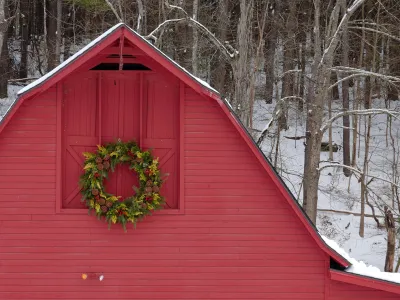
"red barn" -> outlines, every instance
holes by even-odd
[[[330,299],[400,299],[400,286],[393,283],[345,272],[350,263],[326,245],[268,162],[218,93],[185,71],[124,24],[119,23],[50,73],[20,91],[19,96],[0,124],[0,299]],[[89,215],[80,201],[78,182],[84,159],[81,153],[118,138],[137,141],[142,148],[153,148],[155,155],[160,157],[161,170],[170,174],[163,190],[167,203],[166,208],[139,223],[136,230],[128,228],[127,234],[116,224],[109,231],[106,224]],[[135,179],[123,166],[110,177],[109,190],[115,194],[128,196]],[[89,274],[85,281],[81,274]]]

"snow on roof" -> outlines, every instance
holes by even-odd
[[[363,262],[350,257],[348,253],[338,245],[335,241],[331,240],[326,237],[321,235],[326,244],[351,263],[351,266],[346,269],[345,272],[350,273],[371,277],[400,284],[400,273],[396,273],[382,272],[379,268],[369,265],[367,265]]]
[[[55,68],[38,79],[23,88],[18,92],[18,96],[40,85],[72,62],[90,49],[95,46],[104,39],[117,29],[123,26],[129,30],[144,41],[154,49],[161,54],[166,58],[178,68],[188,75],[193,79],[199,83],[204,87],[219,95],[219,92],[213,88],[205,81],[195,76],[182,67],[170,58],[163,52],[148,41],[145,38],[123,23],[118,23],[102,34],[95,39],[72,56],[59,65]]]

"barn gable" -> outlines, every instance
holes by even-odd
[[[84,70],[100,68],[101,63],[120,64],[120,54],[122,54],[123,63],[137,62],[136,56],[140,57],[141,65],[159,68],[158,64],[162,66],[161,72],[166,73],[170,72],[188,86],[197,92],[205,96],[213,99],[217,102],[249,146],[267,171],[303,223],[307,228],[319,246],[344,267],[348,267],[349,263],[324,243],[309,220],[287,188],[262,153],[258,148],[243,126],[230,109],[230,107],[219,95],[215,90],[180,67],[161,52],[124,24],[121,23],[116,25],[106,32],[59,66],[38,80],[32,83],[19,91],[18,98],[6,114],[0,124],[0,133],[18,108],[24,101],[44,91],[69,75]],[[83,90],[87,90],[87,86],[82,86]],[[80,81],[79,77],[74,80]]]
[[[216,255],[216,265],[208,261],[211,267],[220,268],[217,272],[224,272],[223,255],[232,262],[238,259],[246,269],[244,276],[258,266],[262,268],[262,279],[273,279],[265,271],[296,266],[291,275],[293,280],[305,271],[300,266],[313,267],[313,273],[304,275],[305,279],[314,280],[327,274],[326,256],[332,257],[342,268],[350,265],[346,260],[326,245],[284,184],[229,107],[216,91],[181,68],[145,40],[123,24],[118,24],[47,75],[21,90],[17,100],[0,123],[0,156],[10,150],[1,143],[5,139],[16,139],[15,133],[21,131],[21,120],[35,126],[35,120],[26,121],[25,116],[34,111],[41,116],[38,131],[22,137],[37,145],[46,138],[48,142],[37,147],[42,152],[44,146],[49,161],[58,163],[58,168],[46,167],[40,157],[31,157],[29,168],[33,165],[32,158],[45,172],[43,185],[49,193],[61,190],[68,193],[57,195],[56,217],[43,216],[53,208],[47,206],[45,211],[34,206],[24,221],[33,221],[32,226],[39,226],[37,222],[49,221],[46,225],[64,229],[66,239],[72,238],[72,230],[61,222],[72,219],[76,226],[88,223],[85,209],[74,210],[74,203],[77,193],[75,181],[63,183],[57,179],[67,176],[60,170],[67,170],[72,174],[79,172],[78,153],[117,136],[142,139],[140,144],[152,146],[160,142],[156,155],[165,156],[170,168],[175,168],[176,182],[168,192],[179,200],[168,213],[183,214],[179,220],[163,216],[142,226],[144,231],[137,234],[136,244],[108,234],[105,241],[125,247],[131,245],[138,248],[132,251],[143,256],[144,252],[140,247],[151,245],[163,248],[167,256],[161,256],[166,269],[173,267],[167,257],[190,257],[194,252],[198,256]],[[67,240],[69,248],[84,247],[100,262],[105,256],[91,249],[91,243],[83,242],[85,238],[93,239],[100,246],[107,247],[100,232],[91,225],[88,231],[83,230],[80,243]],[[225,234],[245,234],[248,229],[235,225],[241,222],[250,227],[259,240],[252,236],[239,241],[223,240]],[[329,284],[327,280],[316,282],[312,292],[321,296]],[[146,103],[124,101],[116,105],[112,98],[122,99],[146,97]],[[214,287],[206,295],[193,292],[192,297],[207,298],[222,292]],[[111,71],[121,68],[123,72],[131,72],[130,79],[119,78]],[[155,234],[155,230],[162,233],[159,241],[149,240],[143,232]],[[164,239],[173,239],[169,243],[181,248],[182,254],[174,254]],[[112,127],[100,125],[114,115],[119,117]],[[262,287],[260,292],[278,293],[277,286]],[[206,273],[201,263],[191,262],[196,269]],[[3,245],[9,247],[23,245],[14,240]],[[101,107],[93,100],[99,95],[104,99]],[[2,232],[27,232],[18,229],[4,228]],[[306,290],[312,287],[299,283],[297,288]],[[288,261],[280,263],[279,250]],[[183,244],[186,235],[197,237]],[[239,278],[224,273],[233,283]],[[166,127],[162,124],[178,124],[180,128]],[[17,200],[22,198],[14,191],[8,190]],[[113,188],[124,194],[115,180]],[[46,240],[46,245],[57,247],[57,243]],[[22,197],[26,206],[29,197],[27,192]],[[36,199],[51,199],[50,195],[41,195]],[[279,283],[283,284],[283,274],[278,274]],[[141,120],[139,124],[128,123],[137,119]],[[170,232],[178,233],[174,241]],[[237,179],[230,176],[231,172],[237,173]],[[230,202],[234,202],[235,208],[229,209]],[[267,253],[268,261],[260,262]],[[146,265],[141,265],[141,271],[146,272]],[[158,99],[168,99],[163,103],[157,103]],[[215,222],[215,215],[219,215],[220,222]],[[56,171],[57,183],[52,179]],[[285,224],[278,231],[277,224]],[[239,292],[248,290],[238,286]],[[147,114],[131,115],[141,111]],[[122,169],[119,179],[124,178]],[[201,279],[193,274],[192,279]],[[296,292],[294,287],[287,292]],[[31,244],[43,245],[38,241]],[[299,222],[305,228],[298,228]],[[75,265],[74,270],[82,270]]]

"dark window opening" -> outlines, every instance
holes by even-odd
[[[124,63],[122,69],[122,70],[133,71],[145,71],[152,70],[147,67],[141,64],[137,63]],[[101,63],[90,70],[119,70],[119,63]]]
[[[118,58],[121,56],[118,54],[110,54],[110,55],[106,57],[108,58]],[[122,57],[125,58],[134,58],[136,57],[130,54],[123,54]]]

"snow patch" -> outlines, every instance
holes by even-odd
[[[378,268],[374,266],[368,265],[361,261],[357,261],[357,260],[349,256],[350,255],[335,242],[336,241],[331,240],[324,236],[321,236],[327,245],[334,250],[352,264],[351,266],[345,270],[346,272],[361,275],[392,282],[400,284],[400,273],[393,273],[383,272]]]

